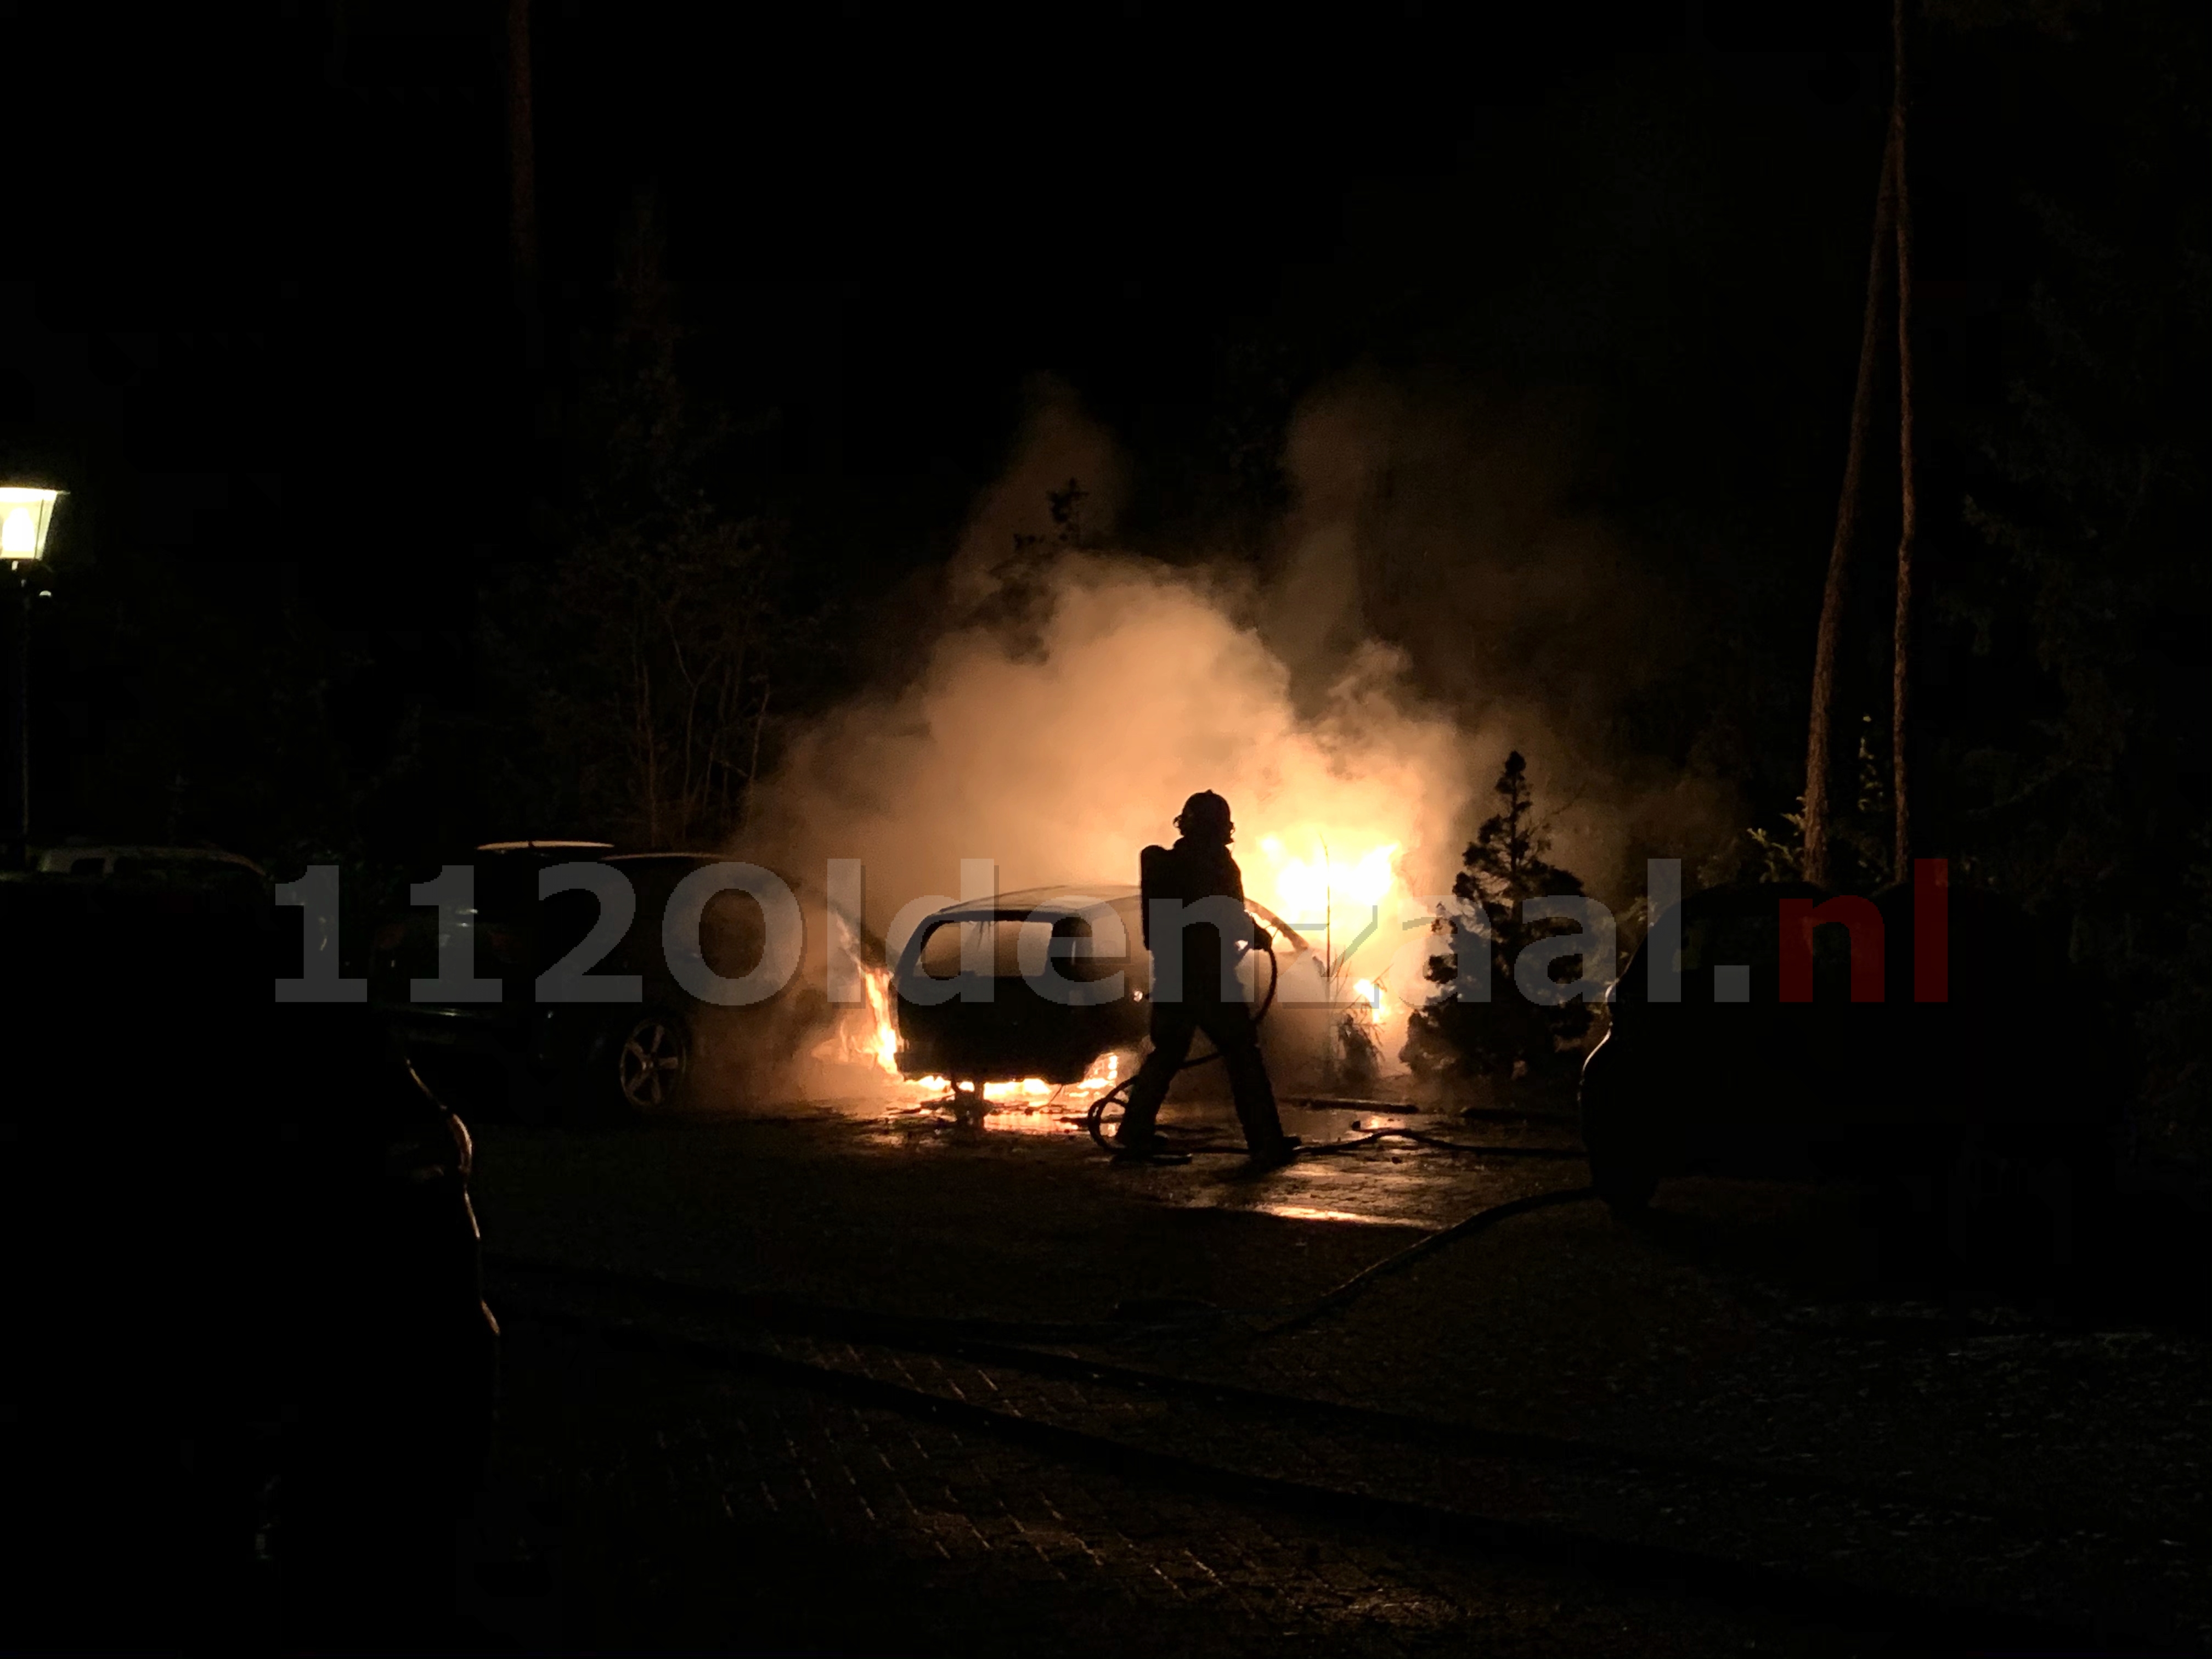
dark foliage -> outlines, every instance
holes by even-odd
[[[1529,920],[1523,912],[1532,898],[1583,894],[1581,878],[1545,860],[1550,841],[1536,812],[1524,757],[1517,750],[1509,755],[1494,787],[1502,809],[1483,822],[1453,884],[1462,916],[1484,922],[1490,937],[1491,1000],[1462,1000],[1449,989],[1410,1018],[1406,1059],[1421,1073],[1511,1081],[1517,1078],[1542,1082],[1572,1068],[1593,1011],[1581,1000],[1550,1006],[1524,997],[1513,982],[1513,965],[1523,949],[1540,939],[1574,931],[1564,919]],[[1426,974],[1439,987],[1455,987],[1461,969],[1456,951],[1432,957]]]
[[[2202,7],[2053,5],[2025,20],[1985,6],[1945,8],[1954,51],[1998,63],[2035,112],[2035,131],[1993,162],[2032,274],[2008,304],[2002,398],[1962,427],[1974,459],[1931,629],[1949,655],[1938,718],[1924,724],[1928,775],[1947,781],[1949,848],[1974,874],[2069,932],[2076,963],[2124,992],[2136,1011],[2148,1064],[2140,1127],[2171,1152],[2212,1154],[2204,1044],[2212,1025],[2212,748],[2203,712],[2212,699],[2212,579],[2204,554],[2212,491],[2212,418],[2203,392],[2212,372],[2212,200],[2208,200],[2203,84],[2211,40]]]
[[[796,705],[812,637],[806,617],[795,615],[781,527],[767,515],[720,501],[712,487],[729,474],[730,424],[689,395],[677,362],[684,335],[666,277],[654,207],[641,200],[625,238],[616,287],[619,314],[568,416],[566,475],[550,551],[516,568],[489,615],[485,645],[503,718],[529,741],[502,757],[501,805],[520,828],[542,833],[592,832],[630,846],[716,848],[744,825],[755,779],[773,752],[778,704]]]

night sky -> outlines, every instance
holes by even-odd
[[[1030,377],[1058,374],[1151,460],[1202,425],[1232,347],[1261,332],[1301,383],[1355,359],[1447,355],[1497,374],[1589,384],[1641,426],[1640,399],[1680,398],[1765,364],[1753,398],[1790,423],[1743,471],[1802,474],[1816,514],[1829,493],[1883,112],[1886,19],[1876,7],[1812,28],[1676,19],[1522,37],[1423,16],[1226,31],[1110,9],[1000,29],[857,15],[803,28],[590,4],[538,8],[536,81],[546,346],[538,384],[528,374],[508,266],[501,8],[309,6],[217,40],[132,33],[31,139],[66,178],[11,286],[12,455],[72,476],[76,557],[127,539],[205,562],[288,562],[347,605],[414,610],[456,562],[514,555],[528,533],[515,498],[532,484],[532,402],[572,368],[576,333],[604,321],[617,228],[641,190],[657,196],[690,339],[686,374],[741,420],[771,429],[757,458],[785,489],[865,505],[883,521],[852,540],[927,548],[1000,461]],[[411,534],[380,534],[362,495],[404,479]]]
[[[251,641],[307,605],[330,659],[319,691],[356,776],[388,763],[412,709],[466,714],[480,701],[482,609],[504,572],[548,556],[571,463],[562,425],[609,323],[622,226],[647,200],[665,233],[687,394],[732,422],[728,506],[781,521],[810,591],[865,638],[870,606],[945,554],[1045,374],[1062,381],[1126,446],[1136,473],[1121,537],[1140,550],[1244,554],[1278,485],[1233,456],[1237,438],[1278,434],[1300,395],[1356,367],[1559,400],[1576,412],[1571,489],[1718,623],[1714,648],[1759,659],[1754,794],[1783,810],[1840,465],[1888,87],[1887,8],[1693,7],[1508,28],[1487,14],[1197,22],[1132,7],[988,23],[855,11],[804,22],[574,3],[534,9],[539,283],[521,304],[508,243],[503,7],[299,5],[222,31],[131,29],[61,48],[15,153],[43,207],[9,275],[3,453],[73,491],[55,558],[59,587],[39,684],[44,834],[118,832],[98,775],[157,766],[133,731],[173,697],[121,594],[167,592]],[[2038,290],[2039,202],[2153,204],[2172,180],[2121,175],[2173,135],[2125,129],[2133,76],[2166,76],[2200,43],[2172,20],[2083,56],[2051,29],[1954,7],[1927,33],[1916,164],[1925,534],[1960,543]],[[1929,719],[1952,693],[1942,638],[1929,651]],[[185,678],[221,681],[240,653],[215,644]],[[202,836],[250,840],[234,811],[199,823]]]

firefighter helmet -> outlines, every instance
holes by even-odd
[[[1176,822],[1178,829],[1188,836],[1227,843],[1232,839],[1233,825],[1229,803],[1222,796],[1211,791],[1202,791],[1189,796]]]

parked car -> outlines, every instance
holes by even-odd
[[[742,1026],[751,1035],[788,1012],[793,999],[787,990],[764,1006],[728,1011],[702,1005],[672,975],[661,945],[661,919],[676,885],[697,870],[725,860],[716,854],[676,852],[617,854],[605,842],[538,841],[487,844],[475,850],[475,915],[460,919],[474,933],[474,974],[500,984],[495,1002],[414,994],[410,981],[436,975],[438,912],[423,907],[388,921],[374,934],[370,994],[431,1086],[483,1109],[505,1110],[527,1120],[596,1124],[635,1120],[683,1108],[695,1095],[709,1036]],[[594,893],[579,888],[538,898],[539,872],[570,862],[604,866],[622,872],[636,896],[631,921],[587,969],[593,977],[636,975],[642,992],[635,1002],[541,1001],[539,977],[581,945],[602,920],[601,904]],[[702,921],[701,945],[707,967],[729,977],[742,976],[760,957],[763,933],[760,908],[742,893],[724,891],[709,901]]]
[[[24,1646],[230,1650],[450,1641],[453,1522],[477,1483],[490,1429],[497,1335],[479,1296],[467,1129],[421,1087],[365,1007],[276,1003],[271,981],[299,972],[298,915],[224,883],[189,884],[129,873],[27,872],[0,884],[0,1034],[10,1078],[0,1115],[15,1267],[1,1440],[10,1498],[36,1524],[18,1533],[9,1635]],[[117,1564],[127,1564],[132,1593],[115,1594]]]
[[[216,848],[134,845],[70,845],[42,850],[33,867],[40,873],[87,877],[108,877],[230,886],[245,896],[266,890],[269,878],[260,866],[242,856]]]
[[[1040,887],[946,907],[925,917],[900,950],[894,986],[913,986],[920,976],[948,982],[962,973],[963,945],[974,951],[974,929],[989,929],[983,954],[991,983],[988,1000],[924,990],[944,1000],[925,1003],[902,993],[896,998],[899,1069],[906,1078],[936,1076],[974,1084],[1032,1079],[1063,1085],[1082,1080],[1095,1060],[1112,1050],[1138,1048],[1146,1038],[1151,961],[1143,944],[1139,890],[1123,884]],[[1123,982],[1115,996],[1054,1000],[1024,975],[1024,953],[1073,987],[1093,986],[1120,974]],[[1299,934],[1264,906],[1247,905],[1274,934],[1279,963],[1284,966],[1310,950]],[[1255,1001],[1265,994],[1267,969],[1253,952],[1239,968]]]
[[[1610,1000],[1610,1030],[1586,1059],[1580,1084],[1583,1129],[1593,1184],[1618,1212],[1640,1211],[1665,1177],[1693,1170],[1831,1174],[1871,1179],[1912,1194],[1921,1207],[1985,1224],[2000,1210],[2035,1211],[2054,1237],[2094,1209],[2110,1178],[2121,1043],[2106,1013],[2068,964],[2063,941],[1993,895],[1953,888],[1946,896],[1945,1000],[1916,1000],[1914,893],[1901,885],[1872,900],[1882,926],[1881,1001],[1852,1001],[1850,937],[1840,926],[1814,927],[1810,1000],[1782,1000],[1781,905],[1829,896],[1799,883],[1718,887],[1680,904],[1680,1001],[1653,1001],[1650,939],[1635,954]]]

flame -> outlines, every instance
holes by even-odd
[[[891,978],[887,968],[864,965],[861,974],[864,1000],[861,1005],[845,1009],[837,1018],[832,1032],[813,1048],[815,1060],[837,1064],[866,1066],[880,1073],[892,1081],[903,1084],[898,1063],[899,1041],[891,997]],[[859,944],[851,923],[833,908],[829,920],[839,947],[857,957]],[[941,1091],[951,1089],[943,1079],[921,1079],[916,1086],[933,1085]]]
[[[1266,901],[1282,918],[1310,939],[1318,934],[1337,957],[1327,968],[1334,975],[1355,957],[1366,958],[1373,947],[1395,942],[1389,926],[1377,926],[1378,920],[1390,914],[1384,902],[1401,886],[1399,842],[1376,842],[1351,857],[1331,854],[1334,846],[1359,846],[1365,838],[1315,827],[1291,835],[1267,834],[1258,843],[1264,868],[1263,881],[1254,885],[1273,896]],[[1379,1010],[1371,982],[1360,996]],[[1292,845],[1304,845],[1308,850],[1303,857],[1289,850]]]
[[[890,1000],[890,974],[884,970],[869,970],[863,975],[867,1009],[872,1023],[872,1051],[881,1069],[894,1079],[899,1078],[897,1030]]]
[[[1080,1096],[1103,1093],[1115,1087],[1120,1077],[1121,1055],[1118,1051],[1109,1051],[1094,1060],[1083,1079],[1067,1087],[1070,1093]]]

